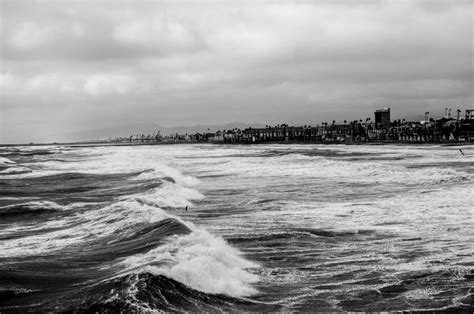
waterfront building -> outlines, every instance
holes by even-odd
[[[459,121],[459,137],[465,140],[466,141],[474,141],[474,109],[466,109],[465,114],[465,118]]]
[[[375,123],[377,128],[389,128],[390,126],[390,108],[382,108],[384,109],[379,109],[374,112],[375,118]]]
[[[375,122],[369,118],[338,123],[334,120],[330,123],[324,122],[315,126],[306,125],[302,126],[291,126],[284,124],[262,128],[249,128],[242,130],[237,128],[221,131],[190,134],[178,134],[162,135],[158,130],[152,134],[133,134],[126,137],[118,137],[109,139],[110,142],[148,143],[155,142],[170,143],[179,142],[242,143],[263,143],[267,142],[294,143],[299,142],[330,143],[360,143],[373,141],[394,142],[392,141],[415,142],[474,141],[474,109],[466,109],[465,116],[461,118],[459,109],[457,118],[447,116],[437,119],[428,117],[426,111],[424,121],[406,121],[406,119],[390,121],[390,108],[384,108],[375,111]],[[446,113],[450,112],[446,108]]]

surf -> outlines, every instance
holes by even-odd
[[[258,268],[258,264],[246,260],[242,253],[228,244],[225,240],[173,214],[185,206],[191,207],[205,198],[195,187],[199,184],[199,180],[163,164],[121,173],[114,173],[115,166],[95,172],[93,168],[83,164],[84,169],[72,169],[75,165],[62,164],[57,170],[58,162],[47,162],[32,164],[40,171],[30,176],[0,177],[0,183],[5,187],[0,214],[4,228],[0,233],[0,303],[0,310],[31,310],[72,309],[70,303],[77,309],[110,309],[118,306],[122,309],[209,309],[227,304],[231,308],[234,301],[256,294],[257,290],[252,285],[260,280],[251,270]],[[4,164],[21,166],[25,154],[18,154],[18,162],[1,157]],[[84,299],[77,299],[77,293],[84,293]],[[107,287],[115,287],[112,296]],[[39,155],[52,155],[42,151]]]

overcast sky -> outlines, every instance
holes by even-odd
[[[149,1],[9,1],[1,0],[0,142],[50,141],[69,131],[145,122],[152,122],[166,126],[242,122],[314,124],[326,121],[372,117],[374,109],[389,106],[394,118],[423,115],[425,111],[440,115],[446,106],[463,109],[473,106],[474,73],[473,1],[437,0],[415,1],[347,1],[330,0],[312,1]]]

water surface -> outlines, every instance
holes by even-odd
[[[212,311],[216,310],[279,311],[297,310],[343,311],[448,310],[473,312],[473,198],[474,146],[463,146],[464,156],[456,146],[410,146],[272,145],[238,146],[208,145],[161,145],[124,147],[0,147],[0,310],[84,311],[127,310]]]

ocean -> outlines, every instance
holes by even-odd
[[[13,146],[0,148],[0,312],[35,311],[58,312],[237,311],[398,311],[439,310],[463,312],[474,312],[474,208],[473,203],[474,146],[410,145],[239,145],[185,144],[177,145],[73,147],[69,146]]]

